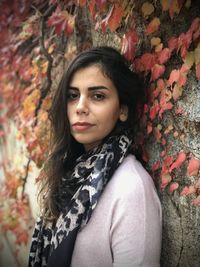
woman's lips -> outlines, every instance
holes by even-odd
[[[93,126],[95,125],[93,124],[92,124],[85,122],[79,122],[75,123],[71,126],[77,131],[83,131],[88,129],[92,127]]]

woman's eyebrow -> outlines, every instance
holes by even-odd
[[[108,90],[110,89],[102,85],[98,85],[100,86],[94,86],[88,87],[88,90],[93,91],[91,90],[95,90],[104,89]]]
[[[91,91],[95,90],[104,89],[108,90],[110,89],[102,85],[98,85],[100,86],[92,86],[88,87],[88,90]],[[79,90],[79,88],[73,86],[69,86],[69,90]]]

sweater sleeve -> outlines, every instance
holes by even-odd
[[[118,190],[119,191],[117,200],[113,209],[112,222],[110,232],[110,238],[113,261],[113,267],[159,267],[161,242],[161,207],[152,179],[138,162],[132,171],[124,171],[118,174],[123,182]]]

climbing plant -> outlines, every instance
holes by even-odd
[[[137,140],[143,151],[143,159],[147,164],[162,196],[164,191],[182,201],[187,198],[189,205],[198,208],[200,204],[200,180],[199,176],[200,162],[199,145],[193,147],[188,140],[191,125],[186,119],[188,115],[184,101],[190,87],[199,85],[200,73],[200,18],[197,11],[192,13],[189,21],[177,26],[177,31],[173,30],[184,15],[190,13],[195,2],[188,0],[174,0],[140,1],[114,0],[110,1],[100,0],[49,0],[45,1],[37,0],[30,1],[26,0],[7,1],[2,0],[0,4],[1,13],[0,18],[0,135],[2,147],[7,141],[7,126],[10,120],[14,121],[17,128],[17,139],[23,141],[26,146],[27,164],[20,169],[13,169],[11,164],[5,157],[1,163],[5,175],[0,196],[0,232],[12,231],[16,236],[17,245],[28,242],[28,234],[26,229],[31,217],[28,198],[25,188],[27,179],[32,168],[32,162],[40,169],[48,155],[49,133],[49,127],[48,112],[51,106],[51,101],[60,77],[67,64],[80,51],[77,41],[77,30],[84,31],[84,25],[80,24],[80,12],[86,12],[89,17],[87,21],[92,34],[110,34],[117,42],[113,43],[129,61],[131,69],[139,73],[148,84],[147,90],[148,100],[144,107],[144,114],[141,120],[141,131],[138,135]],[[94,44],[92,40],[84,39],[81,48],[86,49]],[[195,132],[199,133],[199,119],[194,122]],[[153,143],[156,149],[150,148]]]

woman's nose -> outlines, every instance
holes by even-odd
[[[82,114],[82,113],[87,115],[89,113],[88,102],[85,96],[80,96],[79,100],[77,104],[76,110],[77,114]]]

